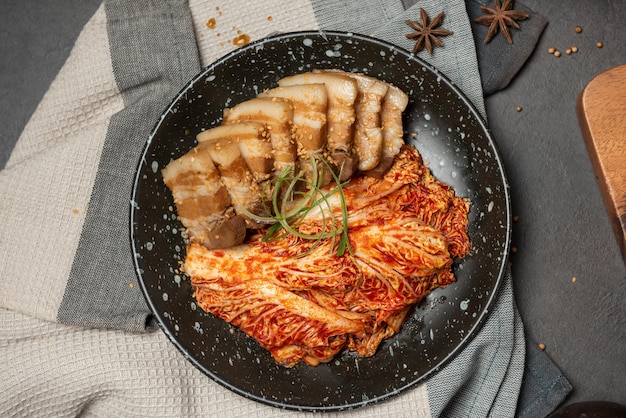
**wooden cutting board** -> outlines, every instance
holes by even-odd
[[[626,64],[602,72],[588,83],[579,96],[576,107],[579,121],[584,139],[601,189],[605,204],[621,250],[624,260],[626,264]]]

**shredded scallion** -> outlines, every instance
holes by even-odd
[[[332,250],[336,247],[335,254],[339,256],[344,255],[347,249],[352,254],[348,234],[348,214],[345,197],[343,190],[344,185],[333,171],[329,163],[318,155],[309,157],[311,172],[310,178],[306,177],[304,173],[294,173],[294,167],[287,167],[265,187],[263,199],[264,211],[269,215],[261,216],[245,211],[245,215],[258,222],[272,224],[268,227],[262,241],[269,242],[292,235],[305,240],[315,241],[308,251],[298,256],[303,256],[314,250],[324,239],[330,239]],[[298,228],[312,210],[318,211],[321,217],[321,230],[316,233],[304,233]],[[330,171],[335,186],[322,188],[323,177],[319,172],[321,160],[322,169]],[[338,193],[341,210],[341,222],[333,211],[330,197]]]

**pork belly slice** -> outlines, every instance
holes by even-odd
[[[399,153],[401,148],[404,144],[403,133],[402,115],[408,104],[409,98],[407,94],[399,88],[390,84],[387,92],[383,100],[381,110],[381,123],[383,142],[380,164],[365,174],[379,178],[392,166],[395,156]]]
[[[327,145],[330,156],[340,173],[342,181],[350,179],[358,167],[358,158],[353,149],[353,142],[355,115],[355,103],[358,93],[358,87],[355,80],[344,74],[326,72],[320,73],[309,72],[281,78],[278,82],[279,87],[307,84],[322,84],[326,87],[328,98],[327,121],[328,128]]]
[[[354,139],[356,151],[359,157],[359,161],[358,170],[363,171],[372,169],[378,165],[382,156],[383,142],[383,136],[381,126],[381,109],[383,99],[388,89],[389,85],[374,78],[358,74],[352,74],[351,76],[356,79],[359,87],[359,95],[356,105],[356,118],[355,135]]]
[[[311,178],[312,169],[310,161],[310,156],[321,155],[326,151],[327,131],[327,118],[328,96],[324,84],[305,84],[277,87],[261,93],[258,97],[275,97],[289,100],[293,105],[293,118],[294,136],[298,149],[298,158],[300,166],[304,171],[307,177]],[[330,180],[329,174],[321,184],[326,185]]]
[[[289,168],[295,171],[297,158],[297,146],[293,136],[293,117],[294,113],[292,103],[288,100],[278,98],[262,97],[258,97],[240,103],[231,108],[224,109],[224,115],[223,124],[229,124],[245,122],[253,122],[262,123],[266,125],[272,147],[274,162],[274,166],[273,170],[276,175],[280,174],[284,169]]]
[[[304,150],[310,152],[321,153],[324,149],[326,144],[327,128],[327,118],[328,96],[324,84],[304,84],[302,85],[293,85],[273,88],[259,94],[259,97],[270,98],[279,98],[289,100],[293,105],[293,117],[294,133],[297,143]]]
[[[188,237],[210,249],[231,247],[242,243],[246,235],[246,227],[245,220],[234,212],[228,192],[220,181],[218,171],[207,152],[200,147],[195,147],[188,153],[177,159],[170,162],[162,171],[163,180],[172,193],[176,206],[179,219],[187,230]]]
[[[220,139],[227,140],[231,140],[237,143],[241,156],[244,160],[258,182],[266,181],[272,173],[274,162],[272,150],[272,145],[269,138],[269,132],[265,124],[253,122],[244,122],[218,126],[199,133],[196,137],[199,143],[210,142]]]
[[[346,72],[339,70],[316,70],[322,72],[329,72],[347,75],[357,81],[358,93],[355,103],[355,122],[353,144],[355,150],[358,156],[358,170],[365,171],[375,168],[379,163],[382,155],[383,143],[383,135],[381,127],[381,109],[383,100],[390,85],[378,79],[361,74]]]
[[[246,224],[248,228],[258,228],[265,225],[253,219],[248,215],[249,213],[262,216],[266,216],[262,200],[262,191],[260,186],[241,155],[237,142],[231,138],[217,139],[201,143],[199,146],[206,149],[217,169],[222,183],[228,192],[234,209],[238,214],[246,219]]]

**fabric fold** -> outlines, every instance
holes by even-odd
[[[553,412],[563,401],[573,389],[568,380],[550,359],[547,354],[538,348],[536,343],[529,338],[527,341],[525,368],[522,389],[519,396],[518,405],[516,416],[519,418],[528,418],[546,416]]]
[[[110,118],[124,107],[110,66],[111,58],[109,46],[106,40],[106,18],[102,5],[82,31],[68,59],[26,126],[5,167],[0,173],[0,217],[6,225],[0,237],[0,306],[50,321],[56,321],[80,236]]]
[[[467,11],[471,24],[482,82],[483,94],[487,96],[507,87],[533,52],[537,43],[547,24],[547,20],[541,15],[519,2],[513,3],[513,9],[529,13],[529,18],[519,22],[521,30],[510,28],[513,44],[508,44],[504,37],[500,33],[487,44],[483,43],[489,27],[475,23],[475,19],[485,14],[480,7],[485,6],[494,9],[494,2],[485,0],[466,0]]]
[[[516,400],[520,389],[524,365],[524,333],[520,317],[514,302],[510,271],[509,270],[485,324],[468,346],[463,350],[447,365],[443,369],[428,380],[429,389],[429,399],[433,416],[515,416]],[[448,397],[448,391],[455,395]],[[438,390],[445,387],[446,391]]]
[[[116,1],[105,2],[108,42],[111,52],[112,71],[125,106],[111,118],[102,151],[83,228],[58,314],[58,321],[67,324],[143,331],[149,321],[150,312],[138,287],[133,286],[136,280],[129,240],[129,209],[135,171],[141,154],[156,120],[169,102],[200,69],[187,1],[156,1],[147,0],[134,2]]]

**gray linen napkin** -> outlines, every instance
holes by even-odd
[[[497,36],[487,44],[483,43],[489,27],[473,22],[484,13],[479,6],[485,6],[493,8],[493,1],[483,0],[466,0],[466,6],[471,25],[476,47],[479,66],[482,81],[483,91],[486,96],[504,88],[512,81],[533,51],[547,23],[544,17],[519,2],[515,2],[513,9],[529,13],[529,19],[519,22],[523,26],[522,30],[510,28],[513,44],[508,44],[504,36]]]
[[[446,26],[455,32],[433,56],[424,56],[461,87],[484,115],[482,88],[469,20],[463,1],[423,1],[405,10],[399,1],[365,1],[350,5],[340,1],[293,1],[287,11],[278,0],[267,0],[249,15],[235,1],[218,7],[197,1],[165,0],[107,1],[86,26],[71,55],[26,128],[0,176],[0,191],[4,197],[0,212],[7,225],[0,241],[0,364],[8,372],[0,385],[6,395],[0,402],[1,415],[47,415],[92,414],[181,416],[213,413],[222,416],[247,416],[255,410],[263,416],[283,416],[283,412],[240,398],[206,379],[173,348],[161,333],[127,333],[151,327],[151,317],[136,283],[128,239],[128,212],[132,178],[142,148],[155,120],[170,100],[201,67],[230,47],[202,30],[206,21],[215,12],[234,26],[248,24],[246,30],[259,38],[277,30],[259,11],[281,22],[281,31],[324,28],[360,32],[406,46],[404,19],[417,19],[417,7],[424,7],[431,15],[446,10]],[[514,304],[510,275],[507,275],[493,310],[480,332],[461,354],[427,382],[390,401],[354,412],[354,416],[511,416],[515,414],[524,367],[524,329]]]

